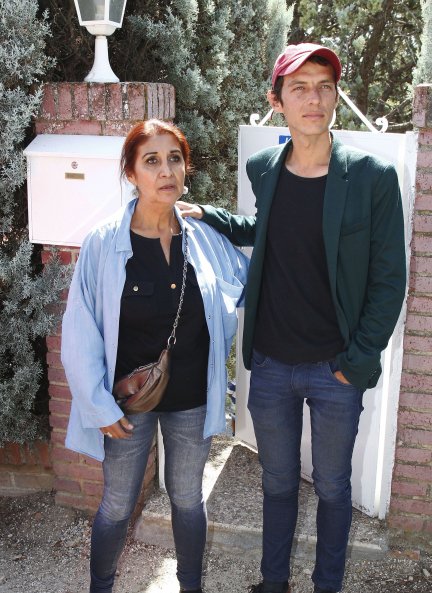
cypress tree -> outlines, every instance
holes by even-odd
[[[25,442],[40,436],[47,427],[46,416],[41,415],[36,399],[43,374],[43,356],[42,338],[51,330],[58,319],[54,312],[50,312],[45,308],[57,299],[59,292],[64,286],[59,264],[56,260],[41,271],[38,255],[28,240],[26,194],[24,185],[26,170],[22,150],[29,138],[29,126],[40,105],[42,90],[35,87],[52,63],[45,55],[45,39],[49,32],[46,14],[37,19],[37,0],[0,0],[0,127],[2,131],[0,142],[0,405],[0,445],[6,441]]]

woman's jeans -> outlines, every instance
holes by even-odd
[[[91,576],[90,593],[111,593],[119,557],[124,546],[129,519],[134,509],[140,491],[155,430],[159,419],[165,447],[165,483],[171,503],[173,531],[177,558],[177,576],[182,589],[197,589],[201,587],[202,562],[206,538],[207,524],[206,508],[202,492],[202,478],[211,443],[211,438],[203,439],[206,405],[186,411],[157,413],[151,412],[134,415],[128,418],[135,427],[131,439],[112,439],[105,436],[104,485],[103,498],[93,523],[90,566]]]
[[[290,557],[298,510],[298,494],[300,479],[300,453],[304,399],[309,406],[311,419],[313,479],[315,491],[318,496],[316,562],[312,580],[321,589],[337,592],[341,589],[344,572],[345,559],[352,514],[351,491],[351,459],[362,408],[362,392],[353,386],[341,383],[332,373],[338,368],[334,362],[287,365],[253,351],[250,392],[248,406],[252,417],[263,474],[262,482],[264,495],[263,516],[263,553],[261,569],[265,581],[274,584],[288,581],[290,573]]]

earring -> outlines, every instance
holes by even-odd
[[[188,194],[189,190],[190,189],[186,186],[184,186],[182,194],[184,196]]]
[[[134,198],[138,198],[139,197],[139,193],[138,186],[134,186],[136,187],[132,190],[132,195],[133,193]]]

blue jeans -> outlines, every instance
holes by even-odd
[[[92,532],[90,568],[91,576],[90,593],[111,593],[119,557],[124,546],[129,519],[134,509],[140,491],[155,430],[159,419],[165,447],[165,482],[172,508],[172,523],[177,559],[177,576],[182,589],[197,589],[201,587],[202,562],[207,532],[207,514],[202,492],[202,478],[211,443],[211,438],[203,439],[206,405],[190,410],[175,412],[152,412],[133,415],[129,419],[134,426],[133,436],[129,439],[112,439],[105,436],[105,459],[103,463],[104,483],[103,498],[94,520]]]
[[[312,579],[319,588],[336,592],[341,589],[344,572],[346,551],[352,516],[351,489],[351,460],[362,407],[362,392],[353,386],[341,383],[333,374],[337,367],[334,363],[325,362],[291,365],[284,364],[254,351],[252,361],[250,391],[248,407],[252,417],[263,474],[262,481],[264,495],[263,512],[263,552],[261,571],[265,582],[285,583],[290,577],[290,557],[298,510],[298,494],[301,468],[300,453],[304,399],[309,406],[311,419],[313,479],[315,491],[318,496],[316,561]]]

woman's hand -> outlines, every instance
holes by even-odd
[[[111,425],[100,428],[101,432],[105,435],[111,438],[121,439],[130,438],[132,434],[134,427],[128,420],[124,415],[120,420]]]
[[[176,202],[176,205],[179,209],[183,218],[190,216],[197,219],[201,219],[203,216],[203,211],[200,206],[195,204],[191,204],[180,200]]]

